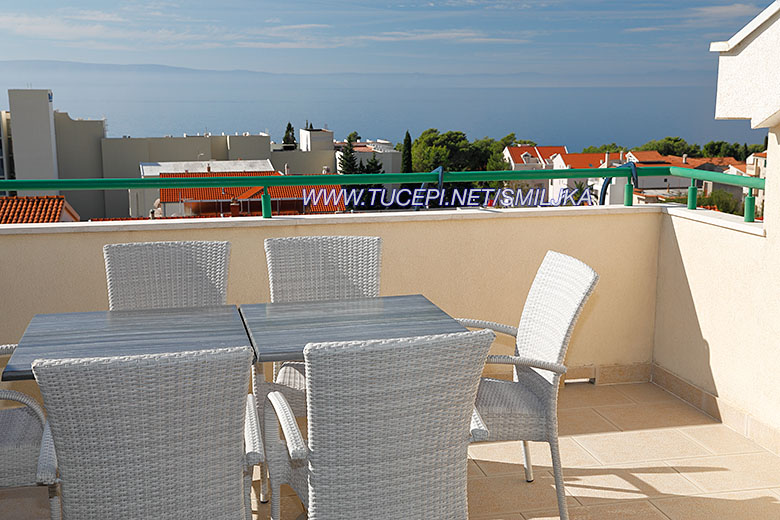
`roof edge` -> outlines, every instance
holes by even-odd
[[[769,19],[780,11],[780,0],[776,0],[760,13],[744,27],[731,38],[727,41],[712,42],[710,45],[710,52],[728,52],[734,49],[740,44],[749,36],[757,30]]]

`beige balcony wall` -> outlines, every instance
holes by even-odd
[[[662,209],[648,206],[632,208],[563,208],[543,210],[458,211],[261,219],[251,218],[117,223],[111,222],[45,226],[0,226],[0,275],[4,293],[0,303],[0,342],[17,342],[34,314],[100,310],[108,307],[101,247],[106,243],[167,240],[229,240],[232,244],[228,298],[230,303],[266,302],[269,298],[263,243],[264,238],[303,235],[377,235],[383,238],[382,295],[422,293],[453,316],[472,317],[516,324],[534,274],[546,251],[552,249],[583,259],[602,277],[575,330],[568,358],[570,366],[648,364],[652,359],[658,237]]]
[[[693,401],[700,399],[704,409],[773,451],[780,452],[780,393],[777,386],[780,373],[780,270],[777,265],[780,254],[780,216],[774,208],[780,207],[780,161],[770,161],[767,179],[765,237],[693,221],[685,216],[664,215],[660,231],[654,362],[696,388],[682,386],[682,393],[695,393],[699,389],[709,395],[694,396]],[[779,128],[770,133],[770,157],[780,157],[780,148],[777,137]]]

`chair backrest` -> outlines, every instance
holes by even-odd
[[[381,238],[356,236],[313,236],[270,239],[264,241],[270,285],[271,302],[290,302],[375,297],[379,295],[381,257]]]
[[[110,244],[103,247],[108,288],[109,306],[110,310],[119,310],[182,307],[194,307],[225,304],[226,300],[230,242],[187,241],[183,242],[161,242]]]
[[[245,512],[243,473],[245,457],[243,437],[246,400],[252,354],[248,346],[189,352],[119,357],[51,360],[36,360],[32,367],[44,399],[56,451],[61,481],[62,508],[65,519],[155,518],[240,519]]]
[[[406,518],[467,519],[467,453],[470,421],[479,380],[494,334],[483,330],[454,334],[385,340],[308,344],[304,350],[307,378],[309,465],[309,518],[371,518],[377,520]]]
[[[563,363],[571,334],[579,314],[598,281],[598,275],[592,268],[575,258],[549,250],[537,272],[527,297],[518,327],[518,334],[516,340],[516,355],[523,356],[550,362]],[[550,372],[540,371],[549,380],[552,376]]]

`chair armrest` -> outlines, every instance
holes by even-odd
[[[470,442],[476,442],[487,441],[489,438],[489,432],[484,422],[475,407],[472,413],[470,429]]]
[[[285,437],[288,454],[292,460],[305,460],[308,456],[308,448],[303,439],[297,424],[293,413],[285,397],[281,392],[276,391],[268,393],[266,397],[268,401],[272,406]],[[265,420],[265,432],[268,432],[269,425],[269,421]]]
[[[246,414],[244,430],[244,438],[246,454],[246,460],[247,466],[253,466],[264,462],[265,456],[260,429],[260,422],[257,413],[254,395],[248,393],[246,405]]]
[[[514,337],[516,337],[519,330],[515,327],[494,322],[473,319],[465,318],[455,318],[459,323],[465,327],[483,329],[485,328]]]
[[[57,473],[57,462],[55,448],[48,421],[47,421],[44,426],[38,463],[36,480],[39,485],[53,485],[58,482]]]
[[[5,389],[0,389],[0,400],[7,400],[16,401],[26,405],[28,407],[36,414],[40,422],[42,427],[46,422],[43,410],[34,398],[26,394],[17,391]]]
[[[549,362],[516,356],[500,355],[489,355],[487,359],[487,363],[496,364],[511,364],[517,366],[522,366],[536,368],[549,371],[560,374],[566,373],[567,369],[565,365],[558,363]]]
[[[14,351],[17,346],[16,344],[3,344],[5,345],[0,345],[0,355],[11,355]]]

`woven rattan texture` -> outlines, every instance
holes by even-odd
[[[307,376],[308,410],[308,460],[291,460],[286,446],[278,441],[277,417],[272,406],[267,405],[264,430],[272,490],[272,518],[278,518],[279,485],[289,482],[307,506],[309,519],[467,519],[467,450],[473,406],[480,375],[494,334],[488,330],[455,334],[359,342],[308,344],[304,352]],[[295,427],[290,416],[284,414],[280,419]]]
[[[553,369],[563,362],[574,326],[585,303],[598,281],[598,276],[590,267],[578,260],[550,250],[546,255],[536,275],[528,295],[517,330],[515,357],[498,355],[490,359],[499,362],[514,363],[514,381],[482,379],[477,396],[476,407],[487,427],[491,441],[502,440],[542,441],[550,444],[561,520],[568,519],[558,441],[557,414],[557,397],[561,373],[542,369],[547,366]],[[505,326],[490,326],[488,321],[462,320],[469,326],[481,324],[503,333],[512,333],[515,329]],[[526,459],[527,476],[531,476],[530,461]],[[531,362],[535,367],[525,366]]]
[[[119,310],[223,305],[226,301],[230,242],[191,242],[163,242],[108,244],[103,247],[108,288],[109,306],[110,310]]]
[[[270,284],[271,302],[289,302],[371,297],[376,297],[379,293],[381,258],[381,238],[374,237],[325,236],[268,239],[264,240]]]
[[[244,443],[246,400],[252,351],[247,347],[176,353],[106,358],[90,358],[36,361],[32,366],[46,404],[59,465],[63,516],[67,519],[150,518],[214,520],[251,518],[247,509],[249,490],[245,480],[246,460]]]

